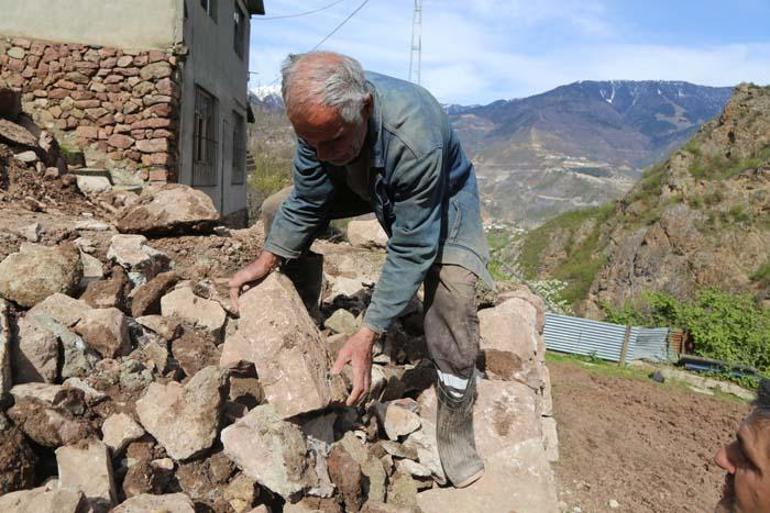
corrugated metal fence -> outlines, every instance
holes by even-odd
[[[560,352],[596,357],[617,362],[621,360],[627,327],[623,325],[549,313],[545,315],[544,342],[548,349]],[[642,359],[660,361],[672,360],[676,357],[670,348],[668,328],[649,328],[631,327],[628,339],[625,361],[629,361]]]

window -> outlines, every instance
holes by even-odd
[[[193,174],[193,186],[216,186],[218,181],[216,161],[217,155],[217,130],[216,99],[202,88],[196,86],[194,123]]]
[[[234,49],[236,54],[243,59],[246,47],[246,24],[247,18],[237,1],[235,0],[234,19]]]
[[[244,184],[245,178],[246,137],[244,117],[237,112],[233,111],[232,158],[232,176],[231,181],[232,185],[240,185]]]
[[[217,20],[217,0],[200,0],[201,5],[205,12],[216,22]]]

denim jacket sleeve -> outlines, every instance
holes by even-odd
[[[387,255],[369,307],[364,318],[364,324],[378,334],[386,331],[394,319],[404,310],[424,279],[438,252],[441,232],[441,210],[446,184],[442,175],[443,157],[442,147],[438,146],[420,157],[408,156],[409,150],[405,149],[391,181],[394,221],[391,227],[391,234],[387,246]]]
[[[314,150],[300,139],[298,143],[293,165],[294,187],[291,194],[278,210],[263,249],[285,258],[297,258],[312,242],[313,238],[325,221],[333,186],[328,175],[316,158]]]

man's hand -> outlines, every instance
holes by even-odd
[[[237,311],[239,310],[238,299],[243,285],[262,279],[270,273],[279,263],[279,257],[268,251],[262,251],[259,257],[253,262],[241,270],[232,277],[228,283],[233,308]]]
[[[332,374],[339,374],[348,362],[352,367],[353,373],[353,388],[346,402],[349,407],[358,403],[366,394],[369,390],[371,383],[372,349],[377,337],[377,333],[366,327],[361,327],[359,331],[349,338],[339,352],[337,360],[332,369]]]

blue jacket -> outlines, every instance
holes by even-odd
[[[435,262],[462,266],[492,285],[492,279],[487,271],[488,248],[481,221],[478,189],[474,169],[463,151],[459,140],[441,106],[429,92],[415,84],[367,71],[367,86],[374,96],[374,108],[368,124],[367,143],[370,147],[371,167],[375,170],[370,188],[373,210],[389,237],[385,262],[363,324],[381,334],[404,309],[423,281],[430,266]],[[312,242],[319,229],[327,224],[336,182],[329,177],[339,168],[317,160],[313,149],[300,139],[294,162],[294,191],[278,210],[265,245],[266,250],[286,258],[297,258]]]

